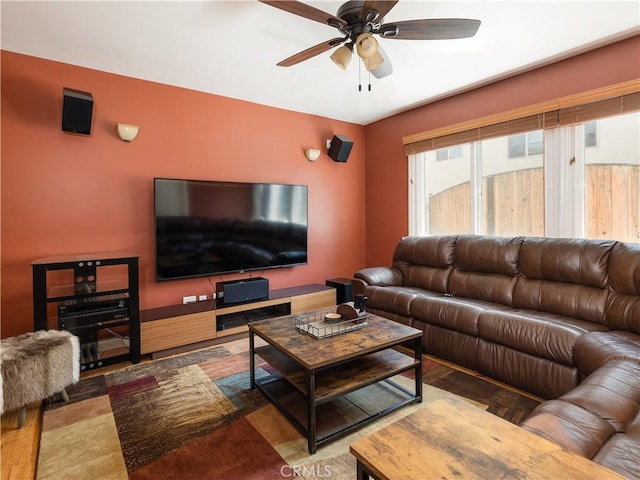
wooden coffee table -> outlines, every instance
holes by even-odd
[[[251,388],[259,388],[266,396],[307,439],[309,453],[315,453],[317,446],[346,434],[378,418],[409,404],[422,401],[421,342],[422,331],[375,315],[368,315],[368,327],[325,338],[316,338],[300,332],[296,327],[296,315],[281,317],[249,323],[250,358],[250,376]],[[406,388],[393,381],[391,377],[414,370],[413,388]],[[257,354],[275,370],[272,374],[257,376],[255,360]],[[395,348],[408,342],[413,348],[409,355]],[[266,345],[255,348],[255,335],[264,340]]]
[[[452,396],[434,402],[390,425],[352,444],[350,450],[357,460],[357,479],[364,480],[372,476],[380,480],[443,478],[472,479],[507,478],[532,479],[619,479],[624,478],[609,469],[564,449],[556,444],[476,407],[458,398]]]

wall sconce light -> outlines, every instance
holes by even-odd
[[[137,136],[139,131],[139,126],[121,123],[117,123],[117,132],[120,139],[126,142],[130,142],[134,140]]]
[[[318,159],[320,154],[320,150],[318,149],[316,149],[308,148],[304,150],[306,158],[310,161],[312,162],[317,160]]]

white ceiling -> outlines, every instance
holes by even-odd
[[[407,109],[442,97],[640,33],[640,1],[565,1],[421,1],[401,0],[385,18],[385,23],[423,18],[475,18],[483,21],[477,35],[469,39],[437,41],[380,40],[393,65],[394,73],[382,79],[371,78],[372,91],[367,90],[369,75],[361,67],[363,91],[358,93],[359,69],[355,60],[345,73],[329,60],[330,51],[291,67],[276,67],[277,62],[311,46],[341,35],[333,28],[254,1],[43,1],[1,1],[1,49],[109,72],[365,125]],[[335,15],[343,1],[307,1],[310,5]]]

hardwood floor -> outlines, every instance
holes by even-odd
[[[23,428],[18,429],[18,411],[8,412],[3,415],[1,421],[1,448],[0,452],[1,462],[0,472],[2,480],[25,480],[35,478],[35,474],[40,437],[42,413],[41,402],[37,402],[28,406],[26,422]]]

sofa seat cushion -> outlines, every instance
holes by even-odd
[[[367,286],[364,292],[367,297],[367,310],[383,310],[392,313],[398,314],[406,317],[410,316],[410,306],[414,299],[435,296],[442,296],[439,293],[426,291],[416,287],[393,287]]]
[[[582,374],[588,375],[595,371],[610,360],[615,359],[626,359],[640,362],[640,335],[625,331],[611,331],[607,332],[594,332],[581,336],[576,343],[574,354],[575,363]]]
[[[548,359],[565,365],[574,366],[573,352],[576,341],[587,332],[608,330],[605,326],[555,314],[523,309],[511,309],[506,311],[496,310],[489,310],[482,312],[478,320],[478,327],[479,337],[490,342],[502,345],[542,358]]]
[[[522,422],[521,426],[570,450],[604,465],[611,469],[631,478],[640,478],[640,463],[638,459],[638,447],[640,439],[640,363],[623,360],[612,360],[589,376],[583,383],[558,399],[545,402],[537,407],[528,418]]]
[[[420,320],[424,323],[434,325],[459,332],[468,335],[478,337],[478,320],[481,313],[491,309],[502,309],[506,311],[510,310],[509,307],[489,302],[445,295],[433,296],[417,298],[411,303],[410,313],[413,318]]]

